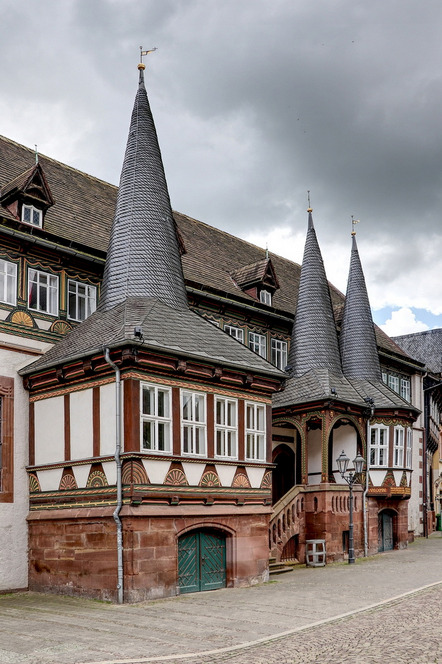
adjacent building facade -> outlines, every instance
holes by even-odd
[[[261,582],[268,578],[269,558],[304,562],[307,540],[325,540],[328,561],[344,559],[348,552],[348,488],[337,471],[336,460],[342,450],[352,459],[359,452],[368,462],[355,496],[355,547],[357,556],[406,545],[410,538],[423,532],[422,498],[424,437],[421,422],[424,367],[373,325],[359,253],[353,235],[347,297],[327,282],[310,209],[302,267],[179,213],[172,213],[142,65],[119,189],[43,156],[36,161],[31,151],[7,139],[0,139],[0,285],[0,360],[1,450],[0,527],[2,532],[0,589],[25,588],[127,601]]]

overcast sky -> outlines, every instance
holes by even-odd
[[[117,185],[138,78],[139,46],[159,49],[147,57],[146,85],[159,136],[172,204],[177,210],[301,263],[307,223],[307,190],[311,193],[314,220],[329,280],[345,292],[350,250],[351,215],[358,219],[357,238],[375,320],[392,336],[442,326],[442,1],[435,0],[0,0],[0,133],[52,157]]]

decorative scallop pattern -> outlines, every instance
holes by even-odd
[[[250,488],[250,483],[248,478],[245,474],[241,473],[240,473],[235,476],[232,485],[234,487]]]
[[[21,311],[17,311],[12,314],[11,318],[11,322],[19,325],[23,325],[29,327],[33,327],[34,323],[32,317],[28,313]]]
[[[30,493],[40,492],[41,488],[37,477],[35,474],[30,474],[29,477],[29,489]]]
[[[211,471],[205,472],[201,479],[200,484],[201,487],[206,487],[221,486],[220,480],[218,476],[215,472]]]
[[[64,490],[69,490],[78,489],[77,484],[75,478],[72,474],[68,473],[66,473],[62,478],[59,486],[59,490],[63,491]]]
[[[264,475],[261,484],[260,488],[265,489],[270,489],[272,485],[272,475],[271,471],[267,471]]]
[[[70,325],[65,321],[60,321],[60,320],[54,322],[51,327],[51,331],[56,333],[65,335],[66,334],[72,329]]]
[[[188,482],[185,475],[183,471],[177,468],[174,468],[168,472],[163,484],[167,484],[177,486],[188,486]]]
[[[125,484],[150,484],[147,474],[141,461],[137,460],[132,460],[123,464],[122,475],[122,483]]]
[[[96,487],[102,487],[108,485],[107,479],[103,471],[99,470],[95,470],[90,473],[87,484],[87,488]]]

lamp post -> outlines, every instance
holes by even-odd
[[[347,472],[347,468],[350,460],[343,450],[342,452],[336,461],[341,476],[349,486],[350,493],[349,508],[349,553],[348,564],[354,564],[355,560],[354,548],[353,525],[353,485],[358,482],[359,476],[362,472],[365,461],[363,457],[359,454],[353,459],[354,471]]]

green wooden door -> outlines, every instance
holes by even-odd
[[[393,518],[391,514],[384,511],[379,514],[378,519],[379,547],[380,552],[386,551],[393,550],[394,546],[393,531]]]
[[[210,590],[225,587],[226,583],[226,541],[223,535],[214,531],[195,531],[187,534],[178,539],[178,584],[180,593],[186,593]]]

